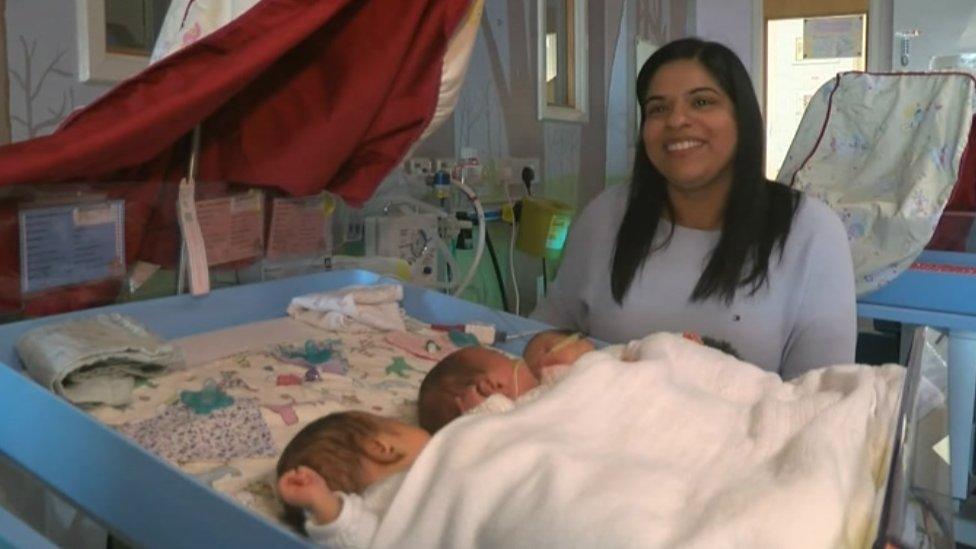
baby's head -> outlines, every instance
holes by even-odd
[[[538,385],[537,379],[521,361],[513,359],[497,351],[482,347],[466,347],[455,352],[440,361],[425,377],[421,385],[418,400],[418,410],[419,424],[432,434],[463,413],[479,405],[491,395],[499,393],[513,400]]]
[[[594,350],[594,345],[588,340],[576,332],[568,330],[547,330],[537,334],[527,343],[523,353],[526,363],[536,372],[546,367],[558,364],[568,365],[574,363],[577,358],[586,353]]]
[[[364,412],[349,411],[329,414],[308,424],[288,443],[278,461],[276,471],[277,478],[301,466],[307,466],[323,477],[331,490],[347,493],[360,493],[374,483],[409,467],[423,449],[431,435],[422,429],[393,419]],[[300,508],[285,504],[285,521],[300,532],[304,530],[304,513]]]

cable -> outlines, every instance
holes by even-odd
[[[535,176],[534,170],[529,166],[524,166],[521,172],[521,178],[526,190],[526,195],[529,197],[533,196],[531,186]],[[547,262],[545,257],[541,257],[542,269],[542,274],[543,296],[548,295],[548,287]]]
[[[504,311],[509,313],[508,301],[503,278],[501,274],[500,267],[497,256],[490,234],[486,230],[486,243],[500,293],[501,298]]]
[[[547,261],[544,256],[542,259],[542,276],[543,292],[543,296],[546,296],[548,293],[548,288],[547,286],[548,282],[547,265]]]
[[[509,269],[513,285],[514,303],[514,314],[520,315],[520,295],[518,282],[515,270],[515,244],[517,233],[518,222],[514,219],[514,203],[512,199],[508,184],[503,182],[502,186],[508,203],[513,211],[513,219],[511,229],[511,235],[509,245]]]
[[[475,254],[472,264],[464,278],[452,295],[459,296],[470,283],[475,275],[484,251],[487,231],[484,210],[480,201],[476,193],[468,186],[463,182],[451,178],[451,183],[458,187],[475,208],[479,228]]]
[[[518,222],[513,221],[509,246],[509,260],[510,274],[512,279],[514,296],[514,312],[516,315],[520,315],[520,295],[518,281],[515,269],[515,246]]]

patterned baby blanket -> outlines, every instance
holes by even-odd
[[[415,404],[420,381],[436,361],[413,348],[417,342],[428,338],[444,344],[444,334],[432,331],[420,322],[406,318],[407,332],[324,330],[291,318],[279,318],[171,341],[186,357],[187,367],[137,384],[131,403],[121,406],[99,406],[90,411],[98,420],[113,426],[149,450],[262,515],[277,519],[282,512],[273,492],[275,462],[285,445],[305,424],[328,413],[356,409],[416,422]]]

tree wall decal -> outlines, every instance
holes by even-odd
[[[46,130],[54,127],[68,115],[75,106],[74,92],[70,86],[62,92],[62,100],[58,109],[47,107],[46,112],[39,115],[35,114],[37,100],[49,77],[54,76],[65,78],[73,78],[73,73],[61,67],[60,63],[68,52],[66,48],[60,48],[51,60],[42,67],[34,67],[38,64],[37,51],[37,39],[32,39],[28,45],[27,38],[21,35],[19,39],[23,61],[23,71],[15,69],[9,71],[9,75],[22,92],[24,99],[24,116],[10,115],[10,121],[21,125],[26,129],[28,138],[36,137]]]

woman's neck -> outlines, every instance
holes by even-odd
[[[668,194],[673,210],[673,224],[692,229],[712,231],[721,229],[724,219],[726,200],[731,185],[710,185],[699,189],[686,190],[669,187]]]

